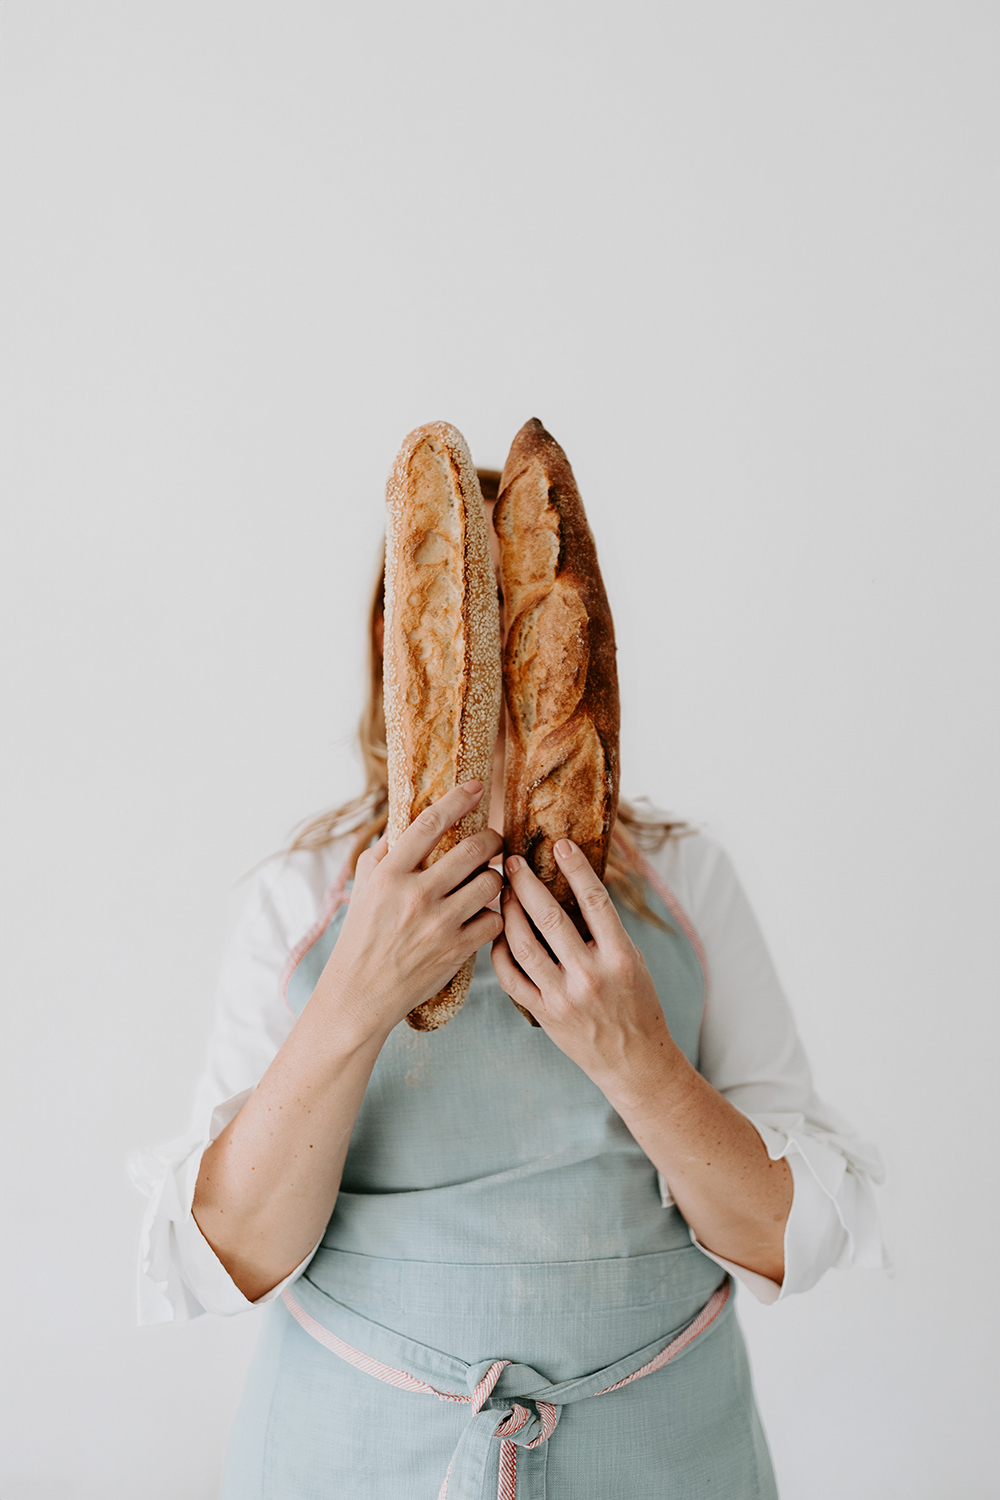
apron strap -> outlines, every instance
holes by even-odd
[[[731,1299],[732,1281],[728,1275],[699,1313],[675,1336],[663,1344],[649,1346],[593,1374],[554,1384],[546,1382],[533,1371],[504,1359],[462,1367],[468,1386],[466,1393],[442,1390],[402,1369],[394,1368],[350,1345],[313,1317],[288,1288],[281,1295],[286,1307],[302,1329],[330,1351],[359,1370],[397,1388],[471,1406],[473,1414],[460,1437],[439,1492],[438,1500],[490,1500],[487,1489],[494,1439],[500,1442],[497,1500],[533,1500],[523,1484],[518,1490],[517,1448],[535,1449],[547,1442],[558,1421],[561,1407],[570,1402],[610,1393],[660,1369],[685,1352],[715,1322]],[[483,1410],[496,1388],[508,1368],[521,1388],[509,1394],[521,1399]],[[532,1401],[535,1411],[520,1403],[526,1400]],[[427,1349],[427,1356],[432,1359],[437,1351]]]

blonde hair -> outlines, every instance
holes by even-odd
[[[380,642],[384,613],[384,549],[369,609],[369,643],[366,699],[357,734],[365,780],[364,789],[349,801],[303,821],[286,847],[286,851],[320,848],[349,833],[355,833],[349,864],[352,874],[362,851],[385,830],[388,814],[387,753],[382,688],[382,653]],[[646,816],[633,805],[620,798],[604,879],[606,885],[633,912],[661,927],[668,926],[647,904],[643,886],[641,851],[655,851],[669,838],[682,836],[693,831],[684,821]],[[484,499],[494,501],[498,495],[500,475],[496,470],[477,470]]]

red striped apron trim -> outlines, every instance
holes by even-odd
[[[493,1361],[471,1395],[442,1391],[406,1372],[386,1365],[347,1344],[312,1317],[296,1299],[289,1288],[281,1295],[289,1311],[304,1331],[330,1351],[361,1371],[397,1388],[434,1396],[443,1401],[470,1405],[476,1414],[481,1410],[510,1360]],[[694,1319],[652,1359],[629,1375],[593,1395],[598,1396],[611,1393],[662,1368],[676,1358],[715,1322],[730,1298],[732,1283],[728,1276]],[[518,1444],[509,1440],[531,1420],[532,1413],[512,1399],[512,1411],[497,1426],[493,1435],[500,1440],[498,1500],[516,1500]],[[542,1433],[523,1447],[535,1448],[548,1440],[558,1421],[560,1408],[540,1400],[535,1400]],[[439,1491],[438,1500],[446,1500],[454,1455]]]
[[[728,1276],[726,1281],[720,1286],[690,1324],[668,1344],[662,1352],[633,1373],[596,1394],[601,1395],[615,1391],[632,1382],[660,1369],[677,1357],[713,1323],[722,1311],[729,1299],[732,1284]]]
[[[518,1443],[505,1441],[522,1429],[531,1419],[531,1411],[512,1400],[512,1412],[496,1428],[494,1436],[500,1439],[498,1486],[498,1500],[516,1500]],[[554,1405],[540,1401],[535,1402],[542,1427],[540,1435],[523,1446],[532,1449],[547,1441],[558,1421],[560,1411]],[[448,1489],[453,1463],[452,1459],[438,1495],[438,1500],[447,1500]],[[502,1370],[511,1361],[499,1361],[491,1370],[497,1369],[493,1384]],[[473,1397],[467,1397],[477,1412],[484,1402],[475,1403]]]
[[[350,901],[350,897],[345,888],[351,873],[347,859],[327,892],[317,918],[312,926],[289,953],[279,979],[279,993],[285,1006],[292,1014],[287,995],[288,986],[292,973],[306,953],[322,935],[332,918],[342,905]]]
[[[699,962],[704,977],[706,1004],[708,999],[710,984],[710,974],[705,950],[696,928],[676,896],[650,861],[640,854],[639,859],[643,875],[659,896],[691,943]]]

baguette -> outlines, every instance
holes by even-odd
[[[505,852],[522,854],[586,937],[590,936],[572,893],[554,858],[554,843],[565,836],[581,847],[600,878],[604,876],[617,809],[619,784],[619,702],[613,624],[591,535],[570,464],[562,448],[535,418],[517,433],[504,468],[492,520],[500,543],[501,580],[507,624],[502,673],[509,720],[505,762]]]
[[[385,590],[384,697],[388,767],[388,834],[390,848],[421,811],[458,783],[477,777],[489,788],[502,697],[498,596],[479,484],[465,441],[457,429],[439,421],[415,429],[403,442],[388,480]],[[474,965],[472,957],[437,995],[413,1009],[405,1018],[415,1030],[432,1030],[448,1022],[466,998]],[[425,863],[430,864],[465,837],[487,826],[489,797],[484,795],[477,807],[445,835]]]

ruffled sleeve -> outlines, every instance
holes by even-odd
[[[315,920],[329,877],[328,861],[306,850],[268,860],[257,872],[226,950],[217,986],[214,1022],[204,1067],[197,1084],[190,1125],[184,1134],[164,1144],[131,1152],[126,1166],[132,1182],[148,1198],[140,1236],[137,1296],[139,1324],[187,1320],[208,1312],[231,1316],[253,1305],[243,1296],[200,1231],[191,1210],[202,1154],[240,1109],[291,1030],[294,1019],[284,1003],[282,977],[290,951]],[[311,1254],[285,1280],[258,1301],[269,1302],[307,1267]]]
[[[770,1303],[810,1288],[832,1267],[889,1268],[873,1186],[885,1177],[880,1153],[815,1092],[808,1063],[789,1006],[753,912],[729,858],[713,839],[701,833],[672,841],[655,861],[687,912],[702,947],[709,985],[700,1039],[699,1071],[756,1127],[772,1159],[788,1159],[795,1191],[784,1239],[784,1278],[781,1285],[700,1248],[745,1284],[761,1302]],[[664,1203],[671,1202],[669,1187],[661,1175],[660,1186]]]

